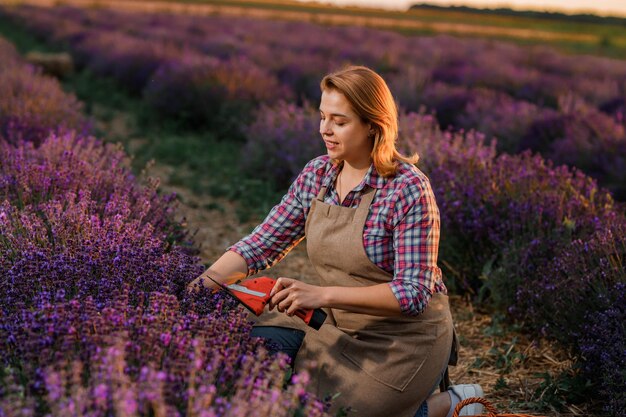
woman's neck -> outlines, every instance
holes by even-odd
[[[340,202],[342,202],[348,193],[358,185],[363,179],[367,173],[371,165],[371,161],[367,164],[362,164],[355,166],[345,161],[344,161],[337,179],[338,195],[339,193]]]
[[[342,169],[345,175],[352,177],[360,177],[364,176],[369,169],[372,163],[371,159],[354,162],[343,161],[343,165]]]
[[[350,191],[352,191],[363,179],[367,173],[371,164],[363,165],[356,167],[344,161],[340,169],[340,171],[337,177],[335,186],[338,194],[340,203],[342,203]]]

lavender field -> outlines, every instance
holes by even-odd
[[[129,158],[118,146],[108,145],[89,135],[88,124],[80,115],[80,106],[74,97],[63,92],[57,82],[22,62],[10,44],[0,38],[0,86],[13,94],[3,94],[0,103],[0,196],[0,274],[1,278],[0,329],[0,416],[63,415],[98,416],[117,415],[194,416],[295,415],[323,415],[324,404],[306,395],[307,374],[294,375],[287,389],[282,384],[290,378],[286,357],[270,357],[258,340],[250,338],[248,316],[218,295],[202,294],[192,300],[183,296],[185,285],[204,270],[187,241],[188,233],[174,218],[174,196],[160,196],[156,180],[136,178],[129,169]]]
[[[626,408],[626,268],[626,62],[599,57],[564,55],[547,47],[523,47],[504,42],[443,36],[417,37],[359,27],[324,27],[308,23],[230,17],[124,13],[107,9],[20,7],[0,7],[0,18],[8,19],[43,41],[70,51],[79,70],[110,80],[144,105],[152,118],[186,132],[212,131],[220,140],[237,143],[242,155],[235,162],[241,172],[283,191],[306,162],[324,151],[317,134],[319,79],[324,73],[348,63],[371,66],[388,80],[401,109],[399,142],[406,152],[419,152],[419,167],[430,177],[442,216],[441,263],[450,289],[492,306],[535,338],[555,342],[575,358],[572,369],[584,382],[585,392],[597,415],[624,415]],[[58,82],[24,62],[10,42],[0,39],[0,355],[0,415],[88,415],[323,416],[330,400],[307,395],[307,374],[291,375],[284,357],[270,357],[260,341],[251,338],[244,313],[219,296],[206,294],[190,299],[182,290],[203,268],[189,231],[176,218],[176,198],[161,193],[157,181],[134,174],[125,150],[94,137],[93,125],[76,96],[63,92]]]

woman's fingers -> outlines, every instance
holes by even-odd
[[[320,287],[308,284],[294,279],[281,277],[277,281],[270,294],[274,293],[270,299],[269,307],[271,311],[275,306],[281,312],[285,312],[289,315],[294,315],[296,311],[302,308],[310,309],[317,308],[321,306],[319,302],[321,298]]]
[[[286,313],[290,316],[289,311],[293,306],[294,305],[292,296],[290,293],[283,301],[278,304],[278,311]]]
[[[285,301],[289,294],[289,292],[283,289],[274,294],[270,300],[269,307],[271,311],[274,307],[277,307],[280,312],[282,312],[285,306]]]
[[[290,293],[289,289],[294,284],[295,280],[289,278],[281,277],[280,276],[270,292],[271,299],[270,297],[269,310],[271,311],[275,307],[277,307],[278,311],[283,312],[285,308],[289,307],[290,302],[286,300]]]
[[[293,316],[295,313],[300,307],[299,308],[300,304],[299,301],[296,299],[289,303],[289,304],[285,312],[288,316]]]
[[[276,282],[274,286],[270,292],[270,296],[272,296],[283,289],[287,288],[290,285],[294,282],[294,280],[289,278],[281,277],[276,280]]]

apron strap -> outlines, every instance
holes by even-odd
[[[365,184],[365,187],[362,191],[362,196],[359,205],[356,209],[355,217],[355,221],[361,222],[364,224],[367,217],[369,213],[369,209],[372,202],[375,196],[377,190]]]
[[[327,191],[327,187],[323,186],[318,194],[316,198],[318,201],[323,202]]]

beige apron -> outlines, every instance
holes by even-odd
[[[296,371],[308,368],[312,378],[311,388],[319,398],[340,394],[333,402],[333,413],[341,407],[350,406],[353,410],[350,415],[358,417],[403,416],[412,417],[433,389],[447,363],[452,341],[452,321],[448,304],[448,297],[442,294],[434,294],[426,310],[417,317],[382,317],[350,312],[338,309],[326,309],[329,316],[318,332],[302,325],[302,321],[281,314],[283,320],[260,320],[260,325],[281,325],[307,331],[303,344],[296,358]],[[366,186],[359,207],[351,208],[324,203],[323,199],[327,189],[323,187],[311,206],[305,227],[308,255],[320,278],[320,285],[349,287],[366,286],[390,282],[394,276],[376,265],[368,258],[363,245],[363,228],[376,190]]]

